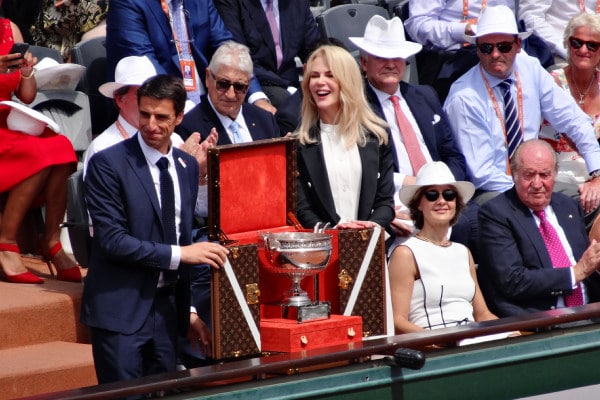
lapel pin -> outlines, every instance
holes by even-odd
[[[573,218],[571,214],[569,214],[568,217],[570,219],[572,219]]]
[[[181,164],[183,168],[186,168],[187,166],[183,159],[180,157],[178,157],[178,160],[180,164]]]

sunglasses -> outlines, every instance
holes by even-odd
[[[216,79],[215,75],[211,72],[210,74],[216,83],[216,89],[220,92],[225,93],[233,86],[234,90],[236,94],[245,94],[247,91],[249,86],[250,85],[236,82],[235,83],[228,80],[222,79]]]
[[[457,197],[457,191],[453,189],[447,189],[441,192],[441,193],[435,190],[428,190],[424,192],[424,196],[428,202],[434,202],[438,200],[440,194],[441,194],[443,199],[448,202],[451,201],[455,200]]]
[[[516,41],[511,42],[507,41],[503,41],[505,42],[500,42],[495,44],[489,43],[482,43],[476,44],[480,52],[485,55],[488,55],[492,53],[495,46],[501,53],[507,53],[511,51]]]
[[[592,52],[596,52],[600,47],[600,42],[594,41],[585,41],[581,39],[573,37],[569,37],[569,42],[570,46],[574,49],[579,49],[585,44],[588,50]]]

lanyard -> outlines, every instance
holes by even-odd
[[[172,32],[174,41],[176,45],[177,51],[180,58],[181,59],[182,52],[181,43],[182,43],[178,37],[177,38],[177,33],[175,28],[173,24],[173,18],[168,6],[167,0],[161,0],[161,4],[163,11],[165,14],[169,22]],[[189,46],[189,41],[185,41],[188,47],[190,55],[191,54],[191,50]]]
[[[465,21],[468,19],[469,11],[469,4],[468,0],[463,0],[463,8],[462,13],[463,17],[463,21]],[[487,4],[487,0],[483,0],[482,2],[481,11],[486,8]],[[583,2],[583,0],[580,0],[580,2]],[[600,3],[600,0],[598,0],[599,1]]]
[[[506,140],[507,137],[506,126],[505,126],[503,113],[501,111],[498,102],[490,85],[486,77],[480,64],[479,66],[481,75],[483,79],[486,89],[491,100],[497,117],[501,124],[504,134]],[[523,120],[523,100],[522,87],[519,75],[515,69],[516,84],[517,90],[518,118],[523,136],[524,136],[523,127],[524,127]],[[510,176],[510,160],[507,159],[507,172]]]
[[[115,123],[116,126],[123,139],[128,139],[129,137],[129,135],[122,125],[118,119],[117,119]]]
[[[586,8],[584,0],[579,0],[579,4],[581,11],[582,12],[586,12]],[[600,13],[600,0],[597,0],[596,3],[595,13]]]

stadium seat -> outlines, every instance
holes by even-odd
[[[67,205],[66,216],[67,214],[66,222],[62,225],[67,229],[72,250],[75,257],[82,267],[88,267],[89,252],[91,244],[91,240],[89,220],[84,194],[83,179],[83,169],[79,169],[70,176],[67,183],[68,189]]]
[[[46,47],[34,45],[30,45],[28,49],[32,54],[33,56],[38,58],[38,61],[46,57],[53,59],[59,63],[63,63],[62,56],[58,50]]]

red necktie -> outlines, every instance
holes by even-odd
[[[422,166],[427,162],[420,147],[417,136],[412,126],[404,113],[403,113],[399,104],[399,97],[393,95],[388,98],[393,103],[396,120],[404,145],[408,154],[409,160],[413,170],[413,174],[416,175]]]
[[[556,231],[546,218],[544,209],[540,211],[534,211],[534,213],[540,220],[539,230],[544,241],[552,262],[554,268],[559,268],[570,267],[571,263],[561,242]],[[571,295],[565,296],[565,302],[568,307],[583,305],[583,297],[580,284],[577,284]]]

